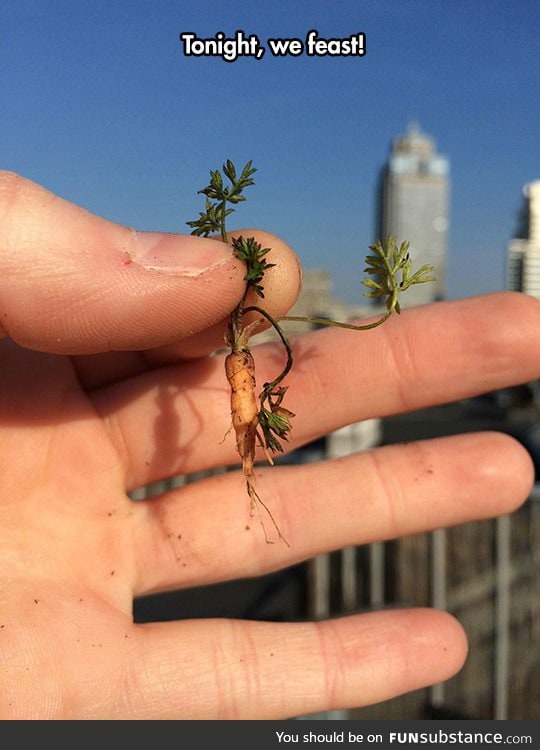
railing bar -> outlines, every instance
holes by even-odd
[[[357,561],[357,547],[349,547],[342,550],[341,555],[341,600],[342,607],[345,612],[355,611],[358,607],[358,584]]]
[[[447,573],[446,568],[447,546],[447,537],[445,529],[439,529],[432,532],[430,536],[431,548],[431,603],[434,608],[441,610],[445,610],[447,606]],[[443,682],[430,687],[430,698],[432,706],[443,706],[445,698],[445,687]]]
[[[508,692],[509,670],[510,639],[511,575],[511,525],[510,516],[506,515],[496,518],[496,587],[495,610],[495,657],[494,680],[494,720],[506,720],[508,713]]]
[[[370,605],[371,609],[384,607],[385,602],[385,550],[384,543],[379,542],[375,542],[369,545],[369,589]]]

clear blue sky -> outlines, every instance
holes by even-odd
[[[452,185],[448,296],[454,298],[503,288],[505,246],[515,227],[524,183],[540,178],[540,4],[535,0],[452,0],[283,1],[209,0],[97,0],[90,2],[42,0],[0,0],[0,166],[23,174],[93,212],[140,229],[182,232],[201,206],[195,191],[207,183],[208,171],[229,158],[240,164],[252,158],[258,170],[250,198],[233,218],[237,226],[259,226],[282,236],[297,252],[306,267],[325,266],[332,270],[337,295],[348,301],[360,300],[363,257],[374,237],[375,187],[379,168],[386,158],[392,139],[404,131],[408,120],[417,120],[451,162]],[[262,59],[244,58],[230,64],[218,58],[185,57],[179,34],[187,31],[211,38],[220,30],[231,36],[239,29],[258,36],[264,47],[269,37],[295,37],[303,40],[310,29],[317,29],[321,37],[343,38],[364,31],[367,50],[365,57],[272,57],[268,49]]]

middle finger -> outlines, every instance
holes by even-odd
[[[432,406],[537,378],[540,371],[540,319],[538,302],[526,296],[502,293],[410,310],[369,333],[328,329],[299,337],[294,343],[295,365],[285,381],[289,388],[283,405],[295,413],[290,444],[284,446],[292,449],[348,424],[375,417]],[[95,403],[124,464],[128,490],[164,478],[238,462],[233,435],[223,439],[230,426],[230,395],[223,368],[223,357],[215,357],[162,369],[93,393]],[[267,345],[255,348],[258,384],[274,378],[284,364],[283,352],[279,345]]]

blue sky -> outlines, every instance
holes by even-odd
[[[305,267],[330,267],[337,295],[349,302],[360,301],[363,258],[374,236],[376,178],[394,137],[403,133],[409,120],[416,120],[450,159],[452,178],[448,297],[455,298],[504,288],[505,246],[515,228],[523,184],[540,177],[540,6],[536,0],[456,0],[449,2],[418,0],[349,2],[209,0],[141,0],[77,2],[46,0],[0,0],[0,167],[21,173],[93,212],[139,229],[183,232],[202,206],[195,192],[207,182],[209,170],[229,158],[239,164],[252,159],[258,171],[252,193],[233,218],[235,226],[259,226],[280,235],[297,251]],[[178,34],[190,31],[205,39],[221,31],[231,37],[239,29],[258,36],[264,47],[269,37],[303,38],[311,28],[327,39],[365,33],[367,53],[362,57],[273,57],[268,50],[261,60],[246,57],[231,63],[218,58],[186,57]]]

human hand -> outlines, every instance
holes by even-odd
[[[17,176],[0,174],[0,330],[6,334],[0,345],[0,717],[11,719],[270,719],[368,704],[447,679],[462,666],[467,642],[459,624],[446,613],[425,609],[370,613],[315,623],[272,623],[219,619],[133,624],[132,607],[134,596],[266,573],[323,552],[511,512],[529,495],[533,468],[527,453],[512,438],[496,433],[471,434],[383,448],[320,464],[262,469],[257,486],[291,545],[265,543],[256,524],[249,524],[249,506],[240,472],[226,472],[145,501],[131,502],[127,492],[158,479],[236,463],[234,439],[221,441],[228,426],[230,405],[221,356],[206,356],[221,345],[226,318],[243,294],[243,270],[222,243],[202,239],[140,235],[91,215]],[[351,422],[446,402],[539,377],[539,302],[525,296],[503,293],[407,311],[381,328],[361,334],[338,330],[317,331],[295,341],[295,370],[288,376],[288,406],[296,413],[291,448]],[[278,263],[265,279],[266,302],[273,315],[285,314],[297,295],[299,274],[294,254],[276,238],[258,232]],[[255,350],[260,382],[271,377],[281,350],[270,343]]]

